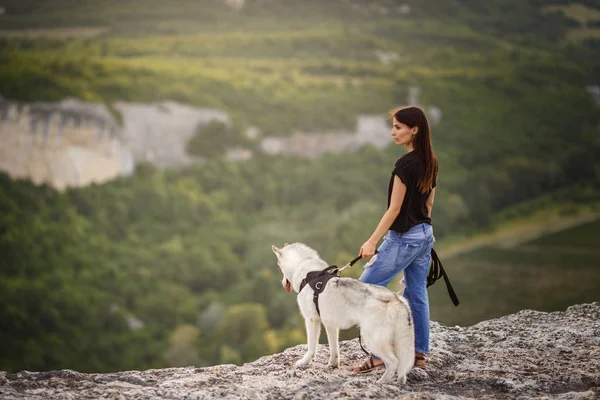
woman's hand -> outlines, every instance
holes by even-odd
[[[374,242],[369,240],[363,244],[360,249],[359,255],[363,258],[370,257],[374,255],[376,251],[376,242]]]

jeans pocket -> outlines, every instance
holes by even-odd
[[[411,254],[418,251],[425,243],[426,242],[402,242],[399,244],[400,252],[403,253]]]
[[[402,242],[398,244],[399,248],[398,253],[396,259],[396,265],[407,265],[418,256],[426,242],[414,242]]]

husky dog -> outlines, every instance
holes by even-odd
[[[281,248],[271,246],[283,275],[282,284],[289,293],[292,289],[298,294],[297,299],[301,313],[305,319],[308,347],[307,352],[303,358],[296,362],[296,366],[309,365],[314,357],[320,333],[321,323],[325,326],[330,352],[329,367],[335,368],[339,367],[339,329],[346,329],[358,325],[364,342],[373,354],[379,357],[385,364],[386,370],[377,383],[389,383],[397,372],[399,383],[406,384],[406,376],[413,366],[415,357],[414,330],[411,312],[407,301],[399,295],[384,287],[363,283],[353,278],[332,278],[318,298],[320,316],[313,301],[313,290],[308,284],[300,290],[301,283],[309,272],[320,271],[328,267],[327,263],[321,259],[316,251],[303,243],[294,243]]]

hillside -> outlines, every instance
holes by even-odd
[[[324,1],[260,0],[242,2],[175,0],[73,1],[7,0],[0,18],[0,96],[21,101],[60,101],[69,97],[106,105],[118,122],[133,119],[138,142],[168,148],[177,135],[144,114],[119,112],[119,103],[163,112],[165,103],[214,110],[231,122],[231,126],[194,127],[190,117],[182,116],[188,154],[177,148],[181,159],[200,155],[204,161],[170,169],[139,159],[132,174],[109,182],[59,191],[0,173],[0,343],[0,369],[9,371],[62,369],[95,372],[189,365],[240,364],[303,342],[305,333],[293,299],[280,288],[280,277],[269,250],[271,245],[301,240],[313,246],[331,263],[343,264],[353,258],[383,212],[390,167],[404,151],[393,147],[362,146],[349,153],[330,153],[313,158],[257,152],[261,137],[289,139],[300,133],[321,138],[356,129],[361,115],[384,117],[387,110],[415,97],[434,120],[433,141],[441,167],[433,217],[438,244],[487,233],[507,218],[526,218],[541,208],[559,208],[565,215],[597,203],[600,195],[600,108],[592,94],[600,79],[600,49],[596,33],[598,1],[583,0],[576,9],[555,1],[436,1]],[[448,263],[465,304],[474,304],[482,293],[468,290],[521,256],[483,247]],[[576,298],[566,295],[557,300],[550,290],[538,299],[517,296],[460,318],[471,323],[524,308],[565,309]],[[555,290],[571,290],[581,277],[569,263],[568,271],[548,284]],[[250,159],[232,164],[222,155],[228,147],[239,146],[253,153]],[[536,255],[528,259],[539,271],[555,261]],[[523,278],[507,267],[506,288]],[[598,263],[586,263],[584,277],[595,277]],[[597,301],[592,287],[577,302]],[[478,268],[484,277],[469,283],[470,273]],[[431,313],[450,315],[437,303]],[[551,246],[573,246],[564,237]],[[244,135],[250,129],[258,134],[256,141]],[[360,275],[359,265],[350,274]]]
[[[584,216],[563,216],[559,220],[550,215],[544,226],[537,226],[537,232],[532,229],[536,224],[520,223],[522,231],[529,232],[529,238],[524,234],[525,239],[518,241],[518,233],[513,233],[512,237],[500,238],[462,252],[445,251],[442,246],[438,251],[442,256],[454,288],[464,299],[460,307],[455,308],[449,300],[445,286],[441,284],[430,289],[430,296],[433,320],[450,324],[468,325],[490,317],[496,317],[517,311],[525,304],[533,309],[543,311],[559,310],[566,305],[598,299],[597,289],[600,284],[599,264],[597,260],[600,254],[593,242],[600,232],[600,213],[592,214],[581,213]],[[562,228],[557,222],[562,222]]]
[[[394,105],[406,103],[412,87],[420,89],[419,102],[426,107],[437,107],[443,115],[434,132],[437,154],[445,166],[440,175],[458,209],[477,219],[499,209],[568,184],[597,179],[599,108],[585,88],[598,84],[599,62],[593,39],[568,40],[568,32],[577,23],[560,11],[543,9],[549,2],[494,1],[484,11],[474,2],[429,1],[404,3],[408,8],[396,7],[394,2],[353,2],[349,1],[305,2],[300,8],[288,1],[245,2],[245,8],[235,12],[222,1],[153,3],[153,8],[133,0],[116,3],[91,1],[73,10],[69,1],[46,2],[8,2],[0,23],[6,32],[0,43],[2,96],[22,100],[59,100],[67,96],[112,104],[118,100],[147,103],[168,100],[226,111],[241,131],[256,126],[263,135],[287,136],[296,132],[321,132],[355,129],[358,114],[382,115]],[[51,29],[82,26],[104,27],[97,36],[54,37]],[[209,148],[222,146],[221,141],[244,142],[239,134],[228,139],[215,136],[203,144]],[[48,29],[38,37],[17,36],[18,28]],[[593,1],[584,4],[593,11]]]

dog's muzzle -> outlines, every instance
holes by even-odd
[[[291,283],[284,275],[284,277],[282,281],[282,285],[286,290],[289,294],[291,291]]]

